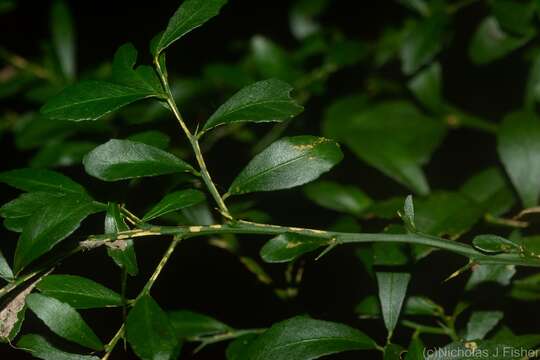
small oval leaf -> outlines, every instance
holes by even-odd
[[[48,275],[36,286],[43,294],[66,303],[76,309],[85,309],[118,306],[122,306],[122,299],[120,295],[115,292],[92,280],[78,276],[68,275]]]
[[[340,162],[343,156],[338,144],[332,140],[320,137],[308,136],[297,136],[278,140],[253,158],[232,183],[227,194],[234,195],[260,191],[269,191],[289,188],[301,185],[314,180]]]
[[[112,139],[96,148],[86,155],[83,161],[84,166],[87,173],[95,177],[105,181],[114,181],[134,178],[167,174],[190,171],[195,171],[190,165],[173,155],[158,148],[141,143],[127,140],[120,140]]]
[[[277,236],[268,241],[261,249],[260,254],[262,259],[266,262],[273,263],[288,262],[293,260],[304,254],[315,250],[323,246],[328,245],[329,241],[325,239],[300,235],[292,233],[285,233]]]
[[[178,191],[168,194],[157,204],[143,216],[142,221],[149,221],[175,211],[195,205],[205,200],[205,195],[201,191],[190,189]]]
[[[92,330],[82,318],[78,312],[69,305],[53,298],[38,294],[32,294],[27,297],[26,302],[28,306],[36,315],[39,318],[56,334],[66,339],[88,348],[96,350],[103,350],[103,345],[99,339]]]

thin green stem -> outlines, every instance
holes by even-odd
[[[199,143],[197,134],[192,134],[184,121],[175,101],[170,88],[167,77],[164,73],[158,60],[156,58],[155,63],[156,69],[166,93],[166,101],[189,141],[196,158],[196,160],[199,166],[201,176],[208,190],[218,206],[220,212],[226,219],[233,219],[224,201],[211,177],[206,165]]]
[[[140,292],[135,300],[133,301],[132,306],[135,306],[136,302],[143,296],[148,295],[156,281],[162,272],[177,246],[182,239],[181,237],[175,237],[171,243],[162,257],[159,263],[143,288]],[[114,349],[119,340],[124,337],[124,333],[126,324],[125,319],[121,326],[114,336],[105,347],[106,352],[100,360],[107,360]]]
[[[244,234],[277,235],[284,233],[291,233],[327,239],[329,245],[335,241],[337,245],[351,243],[365,243],[384,242],[418,244],[452,252],[463,256],[477,263],[490,264],[501,264],[540,267],[540,258],[525,257],[516,253],[508,253],[492,255],[488,255],[478,251],[470,245],[442,238],[420,233],[410,234],[358,233],[337,232],[303,228],[272,225],[243,221],[237,221],[222,225],[192,226],[148,226],[144,228],[119,233],[118,236],[112,235],[99,235],[91,237],[87,240],[95,244],[97,240],[104,243],[118,239],[129,239],[146,236],[177,235],[187,238],[210,235],[227,234]],[[80,245],[84,246],[85,241]]]
[[[400,322],[404,326],[415,330],[421,333],[425,333],[443,335],[449,335],[448,331],[445,329],[440,327],[432,326],[421,324],[408,320],[404,320]]]

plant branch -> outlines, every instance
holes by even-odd
[[[220,212],[226,219],[233,219],[224,201],[212,179],[206,165],[199,143],[198,138],[196,134],[192,134],[182,117],[180,112],[178,109],[170,88],[167,77],[164,73],[158,60],[154,61],[156,69],[166,93],[166,100],[169,107],[176,118],[189,141],[200,169],[200,173],[203,180],[211,195],[218,206]]]
[[[14,67],[32,74],[36,77],[54,82],[57,80],[48,70],[39,65],[32,63],[26,59],[5,49],[0,46],[0,59],[3,59],[7,63]]]
[[[156,281],[165,267],[177,246],[182,239],[181,237],[175,236],[173,240],[162,257],[159,263],[143,288],[134,301],[133,300],[132,306],[135,306],[136,302],[142,297],[149,294],[150,291]],[[124,337],[125,327],[126,324],[125,319],[121,326],[114,336],[105,347],[106,352],[100,360],[105,360],[109,359],[110,355],[114,349],[119,340]]]
[[[143,228],[109,235],[96,235],[81,243],[81,247],[90,242],[95,246],[104,245],[108,242],[118,240],[131,239],[139,237],[167,235],[177,235],[183,238],[189,238],[209,235],[228,234],[244,234],[277,235],[285,233],[291,233],[327,239],[329,246],[333,241],[338,245],[350,243],[365,243],[384,242],[418,244],[452,252],[464,256],[477,263],[490,264],[507,264],[523,266],[540,267],[540,258],[525,257],[516,253],[506,253],[491,255],[484,254],[467,244],[421,233],[401,234],[367,233],[351,233],[327,231],[313,229],[262,224],[240,220],[222,225],[190,226],[158,226],[148,225]]]

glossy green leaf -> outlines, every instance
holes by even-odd
[[[11,281],[12,280],[14,275],[11,268],[8,263],[3,254],[1,250],[0,251],[0,278],[1,278],[7,281]]]
[[[137,88],[104,81],[85,80],[70,86],[65,89],[59,94],[49,100],[41,109],[41,113],[46,116],[53,119],[77,121],[90,120],[95,120],[136,101],[152,97],[159,96],[159,94],[142,88]]]
[[[361,159],[419,194],[426,195],[429,191],[429,187],[421,168],[429,159],[431,154],[442,140],[445,133],[445,128],[443,124],[420,113],[412,104],[402,101],[394,101],[381,103],[361,109],[359,103],[353,107],[343,104],[341,110],[335,108],[326,114],[323,132],[327,136],[344,143]]]
[[[69,178],[57,172],[43,169],[32,169],[26,168],[7,171],[0,173],[0,181],[18,189],[29,192],[44,192],[60,194],[85,194],[86,192],[82,186]]]
[[[65,195],[50,203],[29,219],[24,228],[16,248],[14,266],[14,271],[17,273],[26,266],[36,259],[50,250],[58,243],[63,240],[76,230],[84,219],[90,215],[104,210],[103,206],[81,195]]]
[[[55,298],[71,306],[76,309],[84,309],[122,306],[122,299],[119,294],[92,280],[78,276],[68,275],[49,275],[40,281],[37,287],[44,295]]]
[[[17,198],[3,205],[0,209],[0,216],[6,219],[13,221],[11,224],[16,224],[16,228],[11,227],[10,229],[14,231],[22,232],[24,226],[33,215],[39,212],[50,203],[56,201],[64,195],[59,194],[39,191],[37,192],[23,193]]]
[[[520,251],[520,245],[508,239],[495,235],[485,234],[487,235],[480,235],[476,236],[473,240],[473,245],[478,249],[484,252],[489,253],[499,253],[516,251]]]
[[[321,247],[329,244],[329,241],[326,239],[301,235],[290,233],[285,233],[277,236],[268,241],[260,250],[260,255],[263,260],[270,263],[290,262],[304,254],[315,250]]]
[[[475,64],[485,64],[503,57],[527,43],[534,35],[534,31],[528,31],[527,34],[517,37],[506,33],[501,27],[496,18],[492,17],[486,17],[479,25],[471,40],[469,48],[469,56]]]
[[[94,142],[78,141],[67,141],[65,142],[57,142],[51,143],[40,149],[30,161],[30,166],[34,168],[42,168],[63,167],[81,164],[83,157],[94,148],[98,145]]]
[[[90,175],[105,181],[114,181],[142,177],[161,175],[182,172],[193,172],[194,170],[190,165],[172,154],[152,146],[127,140],[120,140],[112,139],[96,148],[92,151],[82,160],[86,171]]]
[[[168,194],[143,216],[142,221],[149,221],[175,211],[195,205],[204,201],[206,196],[201,191],[190,189],[173,192]]]
[[[391,337],[397,323],[406,294],[407,287],[411,277],[410,273],[390,272],[377,272],[376,274],[378,286],[379,299],[381,304],[382,313],[385,325],[390,338]]]
[[[218,14],[221,8],[228,0],[185,0],[176,11],[170,19],[166,29],[160,36],[152,52],[155,57],[174,42],[196,28],[201,26],[207,21]]]
[[[305,184],[314,180],[340,162],[343,156],[338,144],[331,140],[322,137],[306,136],[296,136],[278,140],[254,157],[250,162],[235,179],[228,190],[228,194],[234,195],[260,191],[268,191],[285,189]]]
[[[103,350],[103,345],[99,339],[92,330],[81,317],[78,312],[69,305],[53,298],[38,294],[32,294],[27,297],[26,302],[28,306],[36,315],[40,319],[56,334],[66,339],[88,348],[96,350]]]
[[[436,192],[425,198],[417,198],[415,202],[415,220],[416,228],[421,232],[439,236],[447,235],[452,238],[456,238],[471,228],[482,217],[482,211],[473,201],[457,192]]]
[[[99,360],[99,357],[88,355],[82,355],[65,352],[56,348],[47,341],[46,339],[39,335],[31,334],[23,336],[17,343],[17,348],[30,353],[33,357],[45,360]]]
[[[125,249],[116,249],[108,248],[107,250],[108,254],[118,266],[125,269],[129,275],[134,276],[138,275],[138,265],[133,240],[130,239],[125,241]],[[118,204],[113,203],[109,203],[107,209],[105,220],[105,228],[104,230],[106,234],[112,234],[127,230],[129,229],[122,218]]]
[[[540,158],[540,121],[534,113],[530,112],[516,112],[505,117],[500,127],[497,140],[498,142],[497,146],[499,155],[511,180],[517,191],[525,207],[532,207],[538,204],[538,198],[540,194],[540,163],[536,160]]]
[[[134,134],[126,138],[131,141],[143,143],[163,150],[169,146],[170,142],[170,137],[162,132],[154,130],[152,130]]]
[[[540,273],[538,273],[519,279],[513,281],[510,296],[515,299],[525,301],[536,301],[540,300]]]
[[[411,296],[406,299],[403,311],[404,315],[421,316],[440,316],[444,314],[444,309],[439,305],[428,298],[421,296]]]
[[[207,121],[201,130],[204,132],[219,125],[240,122],[279,122],[293,117],[300,113],[304,108],[299,105],[290,97],[290,92],[294,89],[289,85],[281,80],[271,79],[255,83],[244,88],[231,97],[228,101],[221,105]]]
[[[114,57],[112,65],[112,73],[114,82],[134,88],[136,88],[153,93],[160,94],[164,92],[160,81],[156,73],[152,67],[145,65],[138,66],[135,70],[134,68],[137,58],[137,49],[130,43],[126,43],[117,50]]]
[[[501,321],[504,315],[501,311],[478,311],[477,312],[473,312],[467,324],[465,336],[465,340],[471,340],[484,339],[487,334]]]
[[[276,324],[249,344],[249,348],[237,360],[305,360],[316,359],[326,355],[347,351],[373,349],[375,344],[368,336],[358,330],[342,324],[312,319],[305,317],[295,317]]]
[[[229,326],[209,316],[202,314],[186,310],[168,311],[168,316],[177,336],[182,339],[185,339],[193,337],[224,333],[233,330]]]
[[[180,343],[173,327],[166,314],[150,296],[146,295],[139,299],[128,315],[126,326],[126,333],[127,339],[136,355],[143,360],[171,360],[176,359],[176,354],[180,347]]]
[[[410,230],[410,231],[414,231],[416,229],[415,220],[415,213],[413,199],[412,195],[408,195],[405,199],[403,211],[403,213],[401,216],[403,221],[404,221],[406,228]]]
[[[400,55],[402,63],[402,70],[405,74],[409,75],[415,72],[422,66],[430,62],[442,49],[445,41],[448,22],[448,16],[443,12],[437,11],[430,16],[416,21],[408,30],[402,42]]]
[[[239,360],[243,358],[245,352],[249,349],[249,345],[258,337],[258,333],[257,335],[252,333],[241,336],[230,342],[226,350],[226,360]]]
[[[516,269],[514,265],[481,264],[480,265],[476,265],[471,269],[472,273],[466,285],[465,290],[471,290],[475,288],[479,285],[486,282],[491,283],[496,283],[502,286],[506,286],[510,284],[512,277],[516,274]]]
[[[329,181],[319,181],[309,184],[304,187],[304,193],[309,199],[322,207],[358,216],[366,210],[371,205],[372,201],[363,191],[353,186],[349,186]]]
[[[54,49],[64,76],[69,79],[73,79],[75,77],[76,67],[76,59],[75,54],[76,44],[73,20],[69,9],[64,0],[57,0],[53,2],[51,10],[51,29]]]
[[[482,209],[485,214],[490,214],[494,216],[499,216],[510,210],[515,203],[515,198],[510,185],[500,170],[496,168],[489,168],[476,174],[464,183],[460,191],[475,202]]]

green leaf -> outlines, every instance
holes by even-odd
[[[440,64],[435,62],[425,69],[416,74],[408,83],[408,87],[418,100],[423,105],[428,109],[436,113],[440,113],[443,109],[445,104],[442,92],[442,72]]]
[[[125,241],[125,249],[116,249],[108,248],[107,250],[108,254],[118,266],[125,269],[129,275],[134,276],[138,275],[138,265],[133,240],[130,239]],[[105,234],[114,234],[123,231],[130,230],[122,218],[118,204],[112,203],[109,202],[105,219]]]
[[[500,284],[502,286],[506,286],[510,284],[512,277],[516,274],[516,269],[514,265],[481,264],[479,265],[475,265],[472,269],[472,273],[466,285],[465,290],[471,290],[483,283],[488,282],[492,282]]]
[[[169,146],[170,142],[170,137],[162,132],[153,130],[143,132],[134,134],[128,137],[127,139],[135,142],[139,142],[148,145],[164,150]]]
[[[346,351],[374,349],[375,342],[363,333],[346,325],[337,323],[312,319],[305,317],[295,317],[275,324],[268,330],[249,344],[249,348],[237,360],[306,360],[315,359],[328,355]]]
[[[372,200],[361,190],[353,186],[349,186],[329,181],[318,181],[305,186],[303,190],[305,194],[309,199],[322,207],[337,211],[351,214],[357,216],[361,214],[372,204]]]
[[[431,154],[442,140],[446,130],[442,123],[423,115],[410,103],[402,101],[393,101],[380,103],[361,109],[358,104],[353,107],[344,103],[328,112],[325,118],[323,133],[327,136],[344,143],[361,159],[421,195],[429,194],[429,187],[421,168],[429,159]]]
[[[421,296],[411,296],[406,299],[403,311],[404,315],[419,316],[439,316],[444,315],[444,309],[439,305],[428,298]]]
[[[78,276],[68,275],[49,275],[40,281],[37,287],[44,295],[55,298],[71,306],[76,309],[85,309],[109,307],[122,306],[122,297],[115,292],[92,280]]]
[[[517,112],[506,116],[500,126],[497,141],[498,152],[508,174],[520,197],[525,207],[532,207],[538,204],[538,198],[540,194],[540,150],[540,121],[534,113],[530,112]]]
[[[504,315],[501,311],[478,311],[477,312],[473,312],[467,324],[466,332],[465,336],[465,340],[471,340],[484,339],[487,334],[501,321]]]
[[[20,169],[12,170],[0,173],[0,181],[18,189],[29,192],[45,192],[59,194],[85,194],[86,192],[82,186],[69,178],[57,172],[43,169]]]
[[[478,235],[473,239],[473,243],[474,247],[484,252],[489,253],[499,253],[516,251],[520,251],[520,246],[514,242],[508,239],[495,235],[485,234],[487,235]]]
[[[188,164],[172,154],[152,146],[127,140],[122,140],[112,139],[96,148],[84,157],[83,162],[86,172],[90,175],[105,181],[114,181],[142,177],[161,175],[182,172],[194,172],[194,169]]]
[[[17,344],[17,348],[30,353],[33,357],[45,360],[99,360],[99,357],[88,355],[82,355],[65,352],[54,347],[44,338],[39,335],[31,334],[22,336]]]
[[[70,194],[62,197],[50,203],[29,219],[24,228],[16,248],[14,266],[14,271],[17,273],[34,260],[46,253],[76,230],[84,219],[90,215],[105,209],[101,205],[84,196]]]
[[[24,226],[33,215],[39,212],[49,204],[52,202],[56,201],[63,196],[59,194],[39,191],[38,192],[24,193],[17,198],[3,205],[0,209],[0,216],[6,219],[13,221],[11,224],[16,225],[16,229],[12,227],[9,229],[20,232],[23,230]]]
[[[416,229],[415,220],[415,213],[413,199],[412,195],[408,195],[405,199],[403,211],[403,214],[401,215],[402,219],[404,222],[406,227],[409,231],[413,231]]]
[[[329,245],[329,239],[313,237],[290,233],[285,233],[277,236],[268,241],[260,250],[260,256],[265,262],[272,263],[290,262],[304,254],[315,250],[325,245]]]
[[[175,331],[166,314],[150,296],[146,295],[139,299],[128,315],[126,326],[126,333],[127,339],[136,355],[144,360],[169,360],[176,359],[175,356],[181,344],[176,336]]]
[[[415,223],[418,230],[424,233],[439,236],[447,235],[453,239],[458,237],[470,229],[482,216],[482,211],[473,201],[459,193],[455,192],[436,192],[425,198],[418,198],[415,202]]]
[[[126,43],[117,50],[113,59],[112,68],[113,82],[147,91],[153,93],[160,94],[164,92],[160,81],[156,73],[152,67],[144,65],[138,66],[135,70],[134,68],[137,58],[137,49],[130,43]]]
[[[13,280],[14,276],[12,270],[4,256],[1,250],[0,251],[0,278],[5,279],[3,280],[9,281]]]
[[[377,272],[376,274],[379,292],[379,298],[381,305],[382,313],[385,325],[388,332],[388,337],[390,338],[396,326],[401,310],[406,294],[407,287],[411,277],[410,273],[390,272]]]
[[[524,301],[536,301],[540,300],[540,273],[538,273],[513,281],[510,295],[512,298]]]
[[[147,98],[159,96],[155,92],[140,88],[136,88],[104,81],[85,80],[77,83],[66,88],[59,94],[49,100],[41,109],[41,113],[46,116],[53,119],[77,121],[90,120],[95,120],[133,102]]]
[[[83,346],[96,350],[103,350],[103,345],[92,330],[81,317],[78,312],[69,305],[61,302],[53,298],[38,294],[30,294],[26,300],[28,306],[47,326],[50,329],[56,334],[68,340]]]
[[[201,131],[204,132],[215,127],[220,125],[241,122],[280,122],[293,117],[300,113],[304,108],[299,105],[290,97],[290,92],[294,89],[289,85],[281,80],[271,79],[257,82],[242,89],[234,95],[226,102],[217,109],[207,121]]]
[[[246,352],[250,344],[260,335],[252,333],[251,334],[247,334],[239,337],[232,341],[228,346],[226,350],[226,360],[238,360],[242,359],[244,352]]]
[[[185,339],[193,337],[210,335],[228,332],[233,329],[225,324],[209,316],[202,314],[186,310],[168,311],[168,316],[177,336],[182,339]]]
[[[174,42],[196,28],[202,25],[207,21],[218,14],[221,8],[228,0],[185,0],[170,19],[166,29],[161,35],[152,52],[155,58],[164,50]]]
[[[268,191],[285,189],[305,184],[314,180],[340,162],[343,156],[338,144],[331,140],[322,137],[306,136],[297,136],[279,139],[253,158],[250,162],[235,179],[228,190],[228,194],[233,195],[259,191]]]
[[[205,200],[205,195],[201,191],[190,189],[169,193],[157,204],[143,216],[142,221],[146,222],[172,212],[195,205]]]
[[[523,1],[525,2],[509,0],[495,0],[491,2],[492,12],[502,28],[506,31],[517,34],[525,34],[530,31],[532,25],[531,22],[534,16],[535,1]]]
[[[447,14],[438,10],[437,12],[428,17],[418,20],[411,24],[402,42],[400,55],[402,63],[402,70],[405,74],[409,75],[414,73],[422,66],[429,63],[442,49],[445,41],[447,26],[449,22]]]
[[[510,35],[504,32],[496,18],[492,17],[487,17],[479,25],[471,40],[469,47],[469,56],[474,64],[485,64],[503,57],[527,43],[534,35],[534,30],[528,31],[525,35],[518,37]]]
[[[389,243],[375,243],[372,245],[373,251],[373,265],[384,265],[391,266],[404,265],[408,263],[408,257],[404,249],[403,244]]]
[[[431,11],[430,7],[426,1],[422,0],[398,0],[399,3],[408,8],[415,11],[419,14],[425,16],[429,15],[430,11]]]
[[[515,198],[511,188],[503,173],[498,169],[493,167],[480,172],[471,177],[462,186],[460,191],[475,202],[483,210],[484,214],[490,214],[494,216],[499,216],[510,210],[515,203]]]
[[[75,48],[76,46],[73,19],[67,4],[62,0],[54,0],[51,10],[51,21],[52,43],[62,70],[64,76],[68,79],[74,79],[76,71]]]

